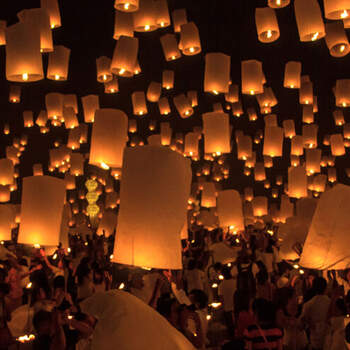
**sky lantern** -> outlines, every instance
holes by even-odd
[[[342,22],[332,22],[330,23],[326,23],[326,35],[325,40],[330,53],[334,57],[343,57],[347,55],[350,51],[350,47],[348,39],[345,32],[344,27]]]
[[[303,105],[313,105],[313,86],[312,82],[308,81],[301,81],[301,85],[299,91],[299,103]]]
[[[122,165],[124,147],[126,146],[127,138],[128,119],[126,114],[123,111],[115,109],[100,109],[96,111],[92,133],[90,155],[89,163],[100,167],[104,169],[108,169],[111,167],[120,168]]]
[[[306,170],[304,166],[299,166],[295,167],[290,167],[288,170],[288,196],[292,198],[300,198],[307,197],[307,175]]]
[[[111,72],[111,59],[105,56],[102,56],[96,59],[97,75],[97,81],[103,83],[104,83],[108,82],[112,80],[113,76]]]
[[[203,186],[201,200],[201,206],[207,208],[216,207],[216,195],[217,197],[215,185],[213,182],[206,182],[201,186]]]
[[[171,111],[168,99],[167,97],[161,97],[158,102],[158,106],[160,114],[163,115],[168,115]]]
[[[266,180],[266,174],[265,170],[264,163],[260,162],[256,162],[254,169],[254,177],[255,181],[261,182]]]
[[[272,8],[282,8],[288,6],[290,2],[290,0],[268,0],[268,6]]]
[[[68,135],[67,147],[73,150],[79,150],[80,148],[80,131],[78,127],[76,127],[71,129],[70,128]],[[67,126],[66,122],[65,123]]]
[[[123,12],[133,12],[138,11],[139,7],[139,0],[115,0],[114,6],[115,8],[116,9]]]
[[[94,121],[95,112],[100,108],[99,100],[99,96],[97,95],[88,95],[81,98],[84,114],[84,119],[86,123],[93,123]]]
[[[289,138],[291,139],[296,135],[295,131],[295,127],[294,120],[292,119],[287,119],[289,120],[284,120],[282,124],[283,124],[284,136],[285,138]]]
[[[63,117],[63,94],[57,93],[47,93],[45,96],[45,102],[48,118],[48,119],[60,121]]]
[[[320,165],[322,152],[320,149],[314,148],[316,149],[306,149],[306,164],[305,162],[306,167],[306,171],[308,175],[312,175],[320,172]]]
[[[162,74],[162,88],[169,90],[173,89],[174,85],[174,71],[170,70],[164,70]]]
[[[300,86],[301,82],[300,82],[302,66],[301,62],[292,61],[288,61],[285,66],[284,81],[284,87],[293,89],[297,89],[301,87]]]
[[[160,122],[160,126],[161,144],[164,146],[169,146],[171,142],[172,132],[172,130],[169,123],[167,122],[162,122],[161,124]]]
[[[187,23],[187,16],[186,9],[182,8],[183,9],[177,9],[172,12],[172,18],[174,30],[175,33],[180,33],[181,31],[181,26]]]
[[[258,196],[253,198],[252,203],[253,209],[253,213],[255,217],[260,217],[264,216],[268,214],[268,201],[267,197],[262,196]]]
[[[119,92],[119,83],[117,78],[115,76],[112,80],[106,83],[104,83],[105,91],[105,93],[110,94],[114,94]]]
[[[32,176],[23,179],[22,201],[21,210],[21,221],[18,239],[19,243],[35,245],[34,244],[53,246],[57,246],[59,242],[59,236],[62,214],[66,192],[65,184],[64,180],[48,176]]]
[[[71,175],[67,173],[66,172],[64,179],[66,185],[66,189],[69,190],[74,190],[76,188],[75,177],[76,176]]]
[[[139,47],[138,38],[131,37],[125,36],[121,36],[117,42],[115,47],[111,64],[110,69],[112,73],[119,76],[130,77],[134,76],[135,67],[137,62],[138,48]]]
[[[198,106],[198,95],[196,90],[191,90],[187,92],[187,97],[190,101],[192,107],[194,107]]]
[[[6,30],[7,22],[4,20],[0,20],[0,46],[6,45]]]
[[[306,124],[308,125],[303,125],[302,129],[302,133],[304,148],[315,148],[317,147],[317,143],[318,125],[316,124]]]
[[[160,83],[152,81],[149,85],[147,91],[147,100],[151,102],[158,102],[159,98],[160,98],[161,94],[162,87]]]
[[[199,32],[197,27],[195,23],[193,22],[188,22],[188,23],[181,25],[180,48],[183,54],[189,56],[195,55],[200,53],[201,51],[201,46]]]
[[[23,114],[24,127],[25,127],[29,128],[34,126],[33,117],[33,112],[31,111],[24,111]]]
[[[282,222],[286,222],[287,219],[294,216],[294,206],[292,202],[291,204],[289,197],[285,195],[282,195],[281,197],[280,212],[280,218]]]
[[[242,93],[250,95],[260,94],[264,92],[262,80],[262,74],[263,76],[262,67],[262,62],[255,60],[241,61],[242,81]]]
[[[335,92],[336,102],[336,106],[339,107],[346,107],[350,106],[350,79],[338,79],[336,82]]]
[[[270,7],[265,7],[263,8],[256,8],[255,12],[255,16],[256,28],[258,36],[259,41],[265,43],[270,43],[275,41],[279,38],[280,34],[277,18],[274,9]]]
[[[156,8],[154,0],[139,0],[139,7],[138,11],[133,12],[134,30],[138,32],[148,32],[156,30],[158,26],[156,22]]]
[[[10,185],[0,185],[0,203],[5,203],[10,201],[11,197]]]
[[[344,123],[343,130],[343,135],[345,139],[350,139],[350,123],[346,123],[345,125]]]
[[[250,107],[246,109],[248,110],[247,111],[249,118],[250,121],[256,121],[258,118],[257,113],[255,109],[256,108]]]
[[[148,112],[146,103],[145,94],[143,91],[136,91],[132,93],[131,98],[132,99],[133,111],[134,115],[137,115],[142,116],[147,114]]]
[[[314,177],[313,186],[315,191],[321,193],[319,192],[324,192],[326,188],[327,176],[328,175],[322,174],[318,174]]]
[[[229,84],[229,89],[228,93],[225,94],[225,101],[232,103],[238,102],[239,100],[239,88],[237,84],[231,84],[230,86]]]
[[[61,26],[61,20],[59,7],[58,2],[58,0],[41,0],[41,7],[46,9],[49,15],[50,21],[50,26],[52,30]]]
[[[167,0],[157,0],[155,1],[156,11],[156,24],[157,24],[159,28],[164,28],[170,26],[171,22],[169,13],[168,4]]]
[[[239,137],[238,136],[237,145],[237,151],[238,159],[242,160],[246,160],[252,156],[252,140],[250,136],[248,135],[243,135]]]
[[[247,188],[244,188],[244,197],[245,201],[251,202],[253,200],[254,196],[253,188],[249,187],[245,187]]]
[[[174,96],[173,101],[176,108],[181,118],[185,118],[184,119],[189,117],[193,114],[193,110],[190,103],[189,99],[184,95],[186,94],[180,94],[176,96]]]
[[[2,204],[1,206],[0,204],[0,241],[9,241],[12,239],[11,234],[14,218],[13,207],[12,209],[11,205],[6,205]]]
[[[280,157],[282,156],[283,146],[283,129],[279,127],[275,126],[270,126],[272,127],[265,127],[265,129],[263,155],[267,155],[273,157]]]
[[[291,141],[291,155],[300,156],[302,156],[304,153],[304,145],[303,136],[297,135],[293,137]]]
[[[331,183],[335,183],[337,180],[337,175],[336,168],[334,167],[328,167],[327,172],[328,177],[328,181]]]
[[[137,131],[137,120],[135,119],[129,119],[128,122],[128,132],[131,133],[136,133]]]
[[[345,150],[343,138],[342,134],[334,134],[330,136],[330,141],[331,151],[333,156],[341,156],[345,155]]]
[[[85,162],[83,155],[79,153],[72,153],[70,161],[70,174],[76,176],[80,176],[84,174],[84,160]]]
[[[49,54],[49,60],[47,74],[47,78],[51,80],[57,80],[62,81],[67,80],[68,76],[69,65],[70,53],[71,50],[63,46],[54,46],[54,51]]]
[[[75,114],[78,114],[78,108],[77,95],[75,94],[65,94],[64,97],[63,103],[64,107],[72,107],[74,111]]]
[[[334,111],[333,114],[334,121],[336,126],[340,126],[344,125],[345,122],[344,117],[343,111],[340,109],[338,109]]]
[[[38,163],[37,164],[33,164],[33,176],[43,176],[43,171],[42,164]]]
[[[131,13],[129,13],[121,11],[115,11],[114,33],[113,36],[114,39],[117,40],[122,36],[126,36],[133,37],[134,35],[134,28],[133,17]]]
[[[314,121],[313,106],[309,105],[303,105],[302,108],[302,119],[303,123],[310,124],[312,124]]]
[[[231,149],[230,144],[230,138],[229,117],[226,113],[211,112],[202,114],[203,121],[203,125],[204,143],[205,153],[214,154],[218,156],[224,153],[230,153]]]
[[[13,184],[14,178],[14,166],[13,162],[9,159],[5,158],[1,158],[3,159],[0,159],[0,185],[4,186]]]
[[[198,157],[198,143],[199,141],[198,136],[196,133],[190,132],[185,135],[184,152],[185,155],[191,157]]]
[[[348,0],[325,0],[323,1],[324,5],[325,16],[327,19],[334,20],[344,20],[350,17],[350,1]]]
[[[255,166],[256,162],[256,152],[254,151],[252,151],[251,157],[248,157],[245,161],[245,166],[249,168],[253,168]]]
[[[264,155],[263,157],[264,161],[264,167],[267,168],[272,168],[273,166],[273,159],[272,157],[268,155]]]
[[[21,87],[18,85],[10,85],[9,98],[9,102],[12,103],[20,103],[21,101]]]
[[[125,149],[122,173],[123,177],[120,194],[120,206],[113,261],[120,263],[131,265],[167,269],[182,269],[180,233],[187,215],[187,203],[190,193],[191,176],[190,161],[179,154],[163,147],[145,146]],[[163,230],[166,224],[167,230]]]
[[[207,53],[205,56],[205,64],[204,87],[204,91],[209,92],[215,95],[222,93],[228,93],[229,89],[230,73],[230,64],[231,60],[230,56],[226,55],[222,53]]]
[[[323,22],[321,10],[317,0],[311,0],[307,1],[301,0],[295,0],[294,3],[294,8],[297,26],[299,34],[300,41],[304,42],[311,41],[315,41],[320,39],[325,36],[325,27]]]
[[[20,22],[18,23],[6,28],[6,38],[7,42],[6,47],[6,79],[10,81],[27,82],[37,81],[44,78],[42,62],[42,57],[40,51],[40,38],[39,27],[29,22]]]
[[[178,47],[176,36],[173,34],[166,34],[162,36],[161,35],[160,39],[164,55],[166,61],[173,61],[180,58],[181,57],[181,53]]]

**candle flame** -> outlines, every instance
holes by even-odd
[[[28,73],[23,73],[22,75],[22,79],[25,81],[29,80],[28,79]]]

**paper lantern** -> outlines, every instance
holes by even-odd
[[[78,150],[80,147],[80,132],[79,128],[74,128],[70,130],[69,131],[67,145],[67,147],[73,150]]]
[[[255,164],[254,171],[254,177],[255,181],[264,181],[266,179],[266,175],[265,170],[264,163],[260,162],[258,162]]]
[[[264,167],[267,168],[272,168],[273,166],[273,158],[269,156],[265,155],[263,156],[264,158]]]
[[[162,87],[168,90],[172,89],[174,86],[174,71],[168,70],[164,70],[162,74]]]
[[[51,29],[57,28],[61,26],[61,20],[59,7],[58,2],[57,0],[41,0],[41,7],[46,9],[49,15],[50,19],[50,25]]]
[[[197,91],[193,90],[187,92],[187,97],[190,101],[191,106],[194,107],[198,106],[198,100]]]
[[[185,141],[184,154],[187,156],[194,157],[198,157],[198,144],[199,140],[198,139],[198,135],[192,132],[188,133],[187,133],[185,137]]]
[[[344,115],[342,110],[335,110],[333,113],[334,121],[336,126],[340,126],[344,125],[345,121],[344,120]]]
[[[21,101],[21,87],[17,85],[12,85],[10,86],[9,97],[9,102],[12,103],[20,103]]]
[[[199,32],[197,27],[195,23],[194,22],[190,22],[185,24],[181,25],[180,48],[183,54],[189,56],[195,55],[200,53],[201,51],[201,46]]]
[[[176,37],[174,34],[166,34],[162,36],[161,35],[160,39],[164,55],[166,61],[172,61],[177,59],[181,57],[181,52],[179,51],[177,42]]]
[[[0,185],[0,203],[5,203],[10,201],[11,195],[10,186],[8,185]]]
[[[64,180],[48,176],[35,176],[31,177],[27,177],[23,179],[22,201],[21,212],[21,222],[19,231],[18,242],[25,244],[36,244],[53,246],[58,245],[61,221],[66,191]]]
[[[138,32],[148,32],[156,30],[158,27],[156,21],[156,9],[154,0],[139,0],[139,10],[132,13],[133,17],[134,26],[134,30]]]
[[[308,175],[312,175],[320,172],[320,166],[322,151],[319,149],[307,149],[306,152],[306,171]]]
[[[186,118],[190,117],[193,113],[193,110],[188,99],[184,94],[179,94],[181,95],[174,96],[173,101],[176,108],[181,118]]]
[[[307,125],[303,125],[302,132],[302,133],[304,148],[315,148],[317,147],[317,143],[318,125],[316,124],[311,124]]]
[[[112,80],[113,76],[111,72],[111,59],[107,57],[103,56],[100,57],[96,59],[97,77],[97,81],[103,83],[104,83],[108,82]]]
[[[249,118],[250,121],[256,121],[258,119],[256,110],[254,108],[250,107],[251,108],[247,108],[247,111]]]
[[[254,216],[259,217],[260,217],[264,216],[268,214],[268,200],[267,198],[262,196],[257,196],[259,197],[254,197],[252,201],[253,211]]]
[[[187,201],[189,197],[191,177],[190,161],[179,154],[163,147],[146,146],[141,148],[125,149],[123,168],[123,179],[121,185],[119,214],[114,253],[114,261],[124,264],[157,268],[176,269],[182,269],[180,233],[186,218]],[[167,229],[165,234],[164,230],[165,224]]]
[[[72,107],[74,111],[75,114],[78,114],[78,108],[77,95],[75,94],[65,94],[63,97],[63,106],[66,107]]]
[[[231,57],[222,53],[207,53],[205,56],[205,64],[204,87],[204,91],[212,93],[216,95],[220,93],[228,93],[229,89],[230,73],[230,63]]]
[[[302,67],[301,62],[300,62],[291,61],[287,62],[285,66],[284,81],[284,87],[293,89],[297,89],[300,88],[300,83],[301,71]]]
[[[262,80],[263,73],[262,70],[262,63],[256,60],[250,60],[241,62],[242,80],[242,93],[250,95],[260,94],[264,92]]]
[[[277,115],[273,114],[269,114],[271,115],[266,115],[264,118],[265,127],[276,127],[278,126],[277,119]]]
[[[204,182],[203,185],[201,201],[201,206],[207,208],[216,207],[216,189],[214,183],[210,182]]]
[[[73,107],[64,107],[63,110],[63,118],[67,129],[73,129],[79,126],[79,124],[76,116]],[[78,141],[79,143],[79,138]],[[80,135],[80,132],[79,133]]]
[[[14,178],[14,167],[13,162],[9,159],[5,158],[1,158],[3,159],[0,159],[0,185],[4,186],[13,184]]]
[[[110,68],[113,74],[121,76],[130,77],[134,75],[134,72],[137,61],[138,49],[138,39],[133,37],[121,36],[118,40],[114,50],[113,56]]]
[[[133,17],[131,13],[124,12],[120,11],[115,11],[114,33],[113,36],[114,39],[117,40],[122,36],[126,36],[133,37],[134,35],[134,28]]]
[[[299,102],[300,104],[309,105],[309,104],[312,105],[313,103],[313,87],[312,82],[308,81],[304,82],[301,82],[301,84],[299,92]]]
[[[6,28],[7,22],[3,20],[0,20],[0,46],[6,45]]]
[[[304,153],[304,141],[303,136],[297,135],[293,137],[291,143],[291,155],[300,156],[302,156]]]
[[[324,5],[325,17],[328,19],[335,20],[339,20],[348,18],[350,15],[350,1],[348,0],[324,0]]]
[[[128,120],[126,114],[120,110],[114,109],[100,109],[96,111],[95,117],[95,121],[93,125],[89,163],[98,166],[105,168],[113,167],[120,168],[122,165],[123,155],[123,151],[127,141],[127,134]]]
[[[171,111],[169,103],[167,97],[163,97],[159,99],[158,104],[159,111],[161,115],[168,115]]]
[[[160,128],[161,142],[163,146],[171,145],[169,144],[171,143],[172,129],[170,128],[170,124],[168,123],[162,122],[164,123],[160,123]]]
[[[294,120],[290,119],[288,120],[284,120],[282,124],[283,124],[284,137],[292,139],[296,134],[295,133],[295,127]]]
[[[52,120],[56,120],[60,121],[63,117],[63,95],[59,93],[49,93],[45,95],[45,102],[48,118]]]
[[[29,127],[27,128],[34,126],[33,117],[33,112],[31,111],[24,111],[23,113],[24,127]]]
[[[28,22],[29,26],[34,26],[38,28],[40,37],[40,51],[45,53],[53,51],[53,47],[52,32],[50,26],[50,18],[47,9],[43,8],[34,8],[30,9],[25,9],[17,13],[17,17],[19,18],[20,22]]]
[[[114,6],[117,10],[125,12],[133,12],[138,11],[139,7],[139,0],[115,0],[115,2]]]
[[[343,130],[343,135],[345,139],[350,139],[350,123],[346,123],[345,125],[344,123]]]
[[[136,133],[137,131],[137,121],[134,119],[129,119],[128,122],[128,132],[131,133]]]
[[[334,134],[330,136],[330,140],[331,150],[333,156],[341,156],[345,155],[345,150],[344,145],[343,138],[341,134]]]
[[[336,102],[336,106],[341,107],[346,107],[350,105],[350,79],[338,79],[336,82],[335,92]]]
[[[171,22],[169,12],[167,0],[158,0],[155,2],[156,10],[156,24],[159,26],[157,27],[164,28],[170,26]]]
[[[289,196],[283,195],[281,197],[280,214],[280,218],[282,222],[286,222],[286,220],[294,215],[294,207],[293,203],[291,203],[288,197]]]
[[[309,105],[303,105],[303,113],[302,117],[303,123],[310,124],[312,124],[314,121],[313,106]]]
[[[256,162],[256,152],[253,151],[250,157],[247,158],[245,162],[245,166],[249,168],[253,168],[255,166]]]
[[[268,7],[262,8],[255,8],[255,19],[257,32],[259,41],[264,43],[268,43],[276,41],[280,35],[279,28],[275,12],[272,8]]]
[[[74,153],[71,155],[70,164],[70,174],[76,176],[80,176],[84,174],[84,158],[82,154],[78,153]]]
[[[179,33],[181,30],[181,26],[187,23],[187,16],[186,9],[177,9],[172,12],[172,18],[174,30],[175,33]]]
[[[14,216],[13,208],[9,205],[0,205],[0,241],[8,241],[12,239],[11,234]]]
[[[242,201],[240,195],[237,191],[233,190],[226,190],[224,191],[219,191],[217,201],[217,210],[220,228],[221,226],[224,230],[228,228],[232,232],[238,232],[244,230],[244,225],[242,207]]]
[[[265,129],[264,144],[263,151],[263,155],[267,155],[273,157],[281,157],[282,155],[283,143],[283,129],[279,127],[275,126],[271,126],[273,127],[266,127]]]
[[[66,174],[64,179],[66,188],[68,190],[74,190],[76,187],[75,180],[75,176],[68,174]]]
[[[43,171],[42,164],[38,163],[39,164],[34,164],[33,167],[33,176],[43,176]]]
[[[297,25],[300,41],[305,42],[310,41],[314,41],[323,38],[325,35],[325,29],[320,8],[317,0],[303,1],[305,0],[296,0],[294,3],[294,8]]]
[[[325,40],[330,53],[334,57],[343,57],[347,55],[350,51],[350,47],[348,39],[344,30],[343,22],[334,22],[332,23],[326,23],[326,35]]]
[[[19,163],[19,159],[20,153],[16,147],[12,146],[7,146],[6,149],[6,158],[10,159],[14,164],[15,165]]]
[[[299,166],[295,167],[290,167],[288,170],[288,196],[294,198],[298,198],[307,197],[307,177],[306,170],[304,166]]]
[[[42,61],[40,50],[40,37],[39,28],[33,24],[28,22],[20,22],[18,23],[6,28],[6,38],[7,42],[6,47],[6,79],[10,81],[27,82],[37,81],[44,78],[43,72]]]
[[[243,160],[245,160],[251,157],[252,155],[252,141],[250,136],[248,135],[243,135],[238,138],[237,145],[237,151],[238,159]]]
[[[233,103],[232,106],[232,114],[237,117],[239,117],[243,114],[243,110],[241,102],[239,101],[240,102]]]
[[[161,91],[162,87],[160,83],[156,82],[151,82],[148,87],[147,92],[147,100],[151,102],[157,102],[159,99],[161,95]]]
[[[113,78],[112,80],[104,84],[105,89],[105,93],[111,94],[118,93],[119,91],[119,85],[118,80],[117,78]]]
[[[230,84],[232,85],[229,85],[229,89],[228,93],[225,94],[225,101],[232,103],[238,102],[239,100],[239,89],[238,85],[234,84]]]
[[[138,115],[140,116],[144,115],[148,113],[146,103],[145,95],[143,91],[136,91],[132,93],[131,98],[132,98],[133,112],[134,115]]]
[[[314,184],[314,190],[317,192],[324,192],[326,187],[327,177],[327,176],[323,174],[319,174],[314,177],[314,181],[313,186]]]
[[[332,167],[331,167],[327,169],[328,181],[331,183],[333,183],[337,181],[337,177],[336,168]]]
[[[253,189],[251,187],[247,187],[245,188],[244,189],[244,197],[245,201],[251,202],[253,200],[254,196]]]
[[[96,110],[100,108],[99,100],[99,96],[97,95],[88,95],[81,98],[82,103],[84,112],[84,119],[86,123],[90,123],[94,122],[94,118]]]
[[[105,207],[108,208],[113,209],[117,207],[119,203],[119,193],[115,192],[108,192],[110,193],[106,193],[105,203]]]
[[[272,8],[282,8],[288,6],[290,2],[290,0],[268,0],[268,6]]]

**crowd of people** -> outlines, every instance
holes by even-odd
[[[0,246],[0,350],[14,348],[23,342],[35,349],[89,349],[97,319],[81,311],[80,303],[94,294],[112,289],[118,289],[132,294],[157,311],[198,349],[321,350],[341,350],[350,348],[350,271],[313,271],[300,268],[297,262],[280,261],[277,236],[266,230],[255,230],[250,226],[243,235],[237,236],[225,233],[221,230],[207,231],[197,227],[191,230],[189,239],[183,241],[183,270],[171,271],[132,267],[111,263],[110,255],[113,250],[113,238],[101,236],[83,238],[78,236],[70,237],[70,247],[67,251],[58,247],[53,253],[39,247],[31,248],[8,242]]]

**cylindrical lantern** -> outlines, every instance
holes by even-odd
[[[212,93],[216,95],[220,93],[226,93],[229,91],[230,73],[230,66],[231,60],[230,56],[226,55],[222,53],[209,53],[205,55],[205,66],[204,87],[204,91]]]
[[[264,163],[260,162],[256,162],[254,169],[254,177],[255,181],[261,182],[259,181],[265,181],[266,179],[266,174],[265,170]]]
[[[271,156],[265,155],[264,156],[264,167],[267,168],[272,168],[273,166],[273,158]]]
[[[77,95],[75,94],[65,94],[64,97],[63,103],[64,107],[72,107],[74,111],[75,114],[78,114],[78,108]]]
[[[156,22],[158,26],[158,27],[163,28],[170,26],[171,22],[169,13],[168,4],[167,0],[158,0],[155,2],[156,10]]]
[[[280,157],[282,156],[283,146],[283,129],[279,127],[275,126],[271,126],[273,127],[266,127],[265,129],[264,144],[263,151],[263,155],[267,155],[273,157]]]
[[[215,186],[213,182],[204,182],[202,186],[202,193],[201,202],[201,206],[207,208],[216,207],[216,190]]]
[[[179,51],[176,36],[173,34],[166,34],[162,36],[161,35],[160,39],[164,55],[166,61],[172,61],[177,59],[181,57],[181,52]]]
[[[97,77],[97,81],[103,83],[104,83],[108,82],[112,80],[113,76],[111,72],[111,59],[105,56],[102,56],[96,59]]]
[[[167,146],[170,145],[171,141],[172,133],[172,129],[170,128],[170,124],[166,122],[162,122],[161,124],[160,122],[160,128],[161,142],[163,146]]]
[[[162,74],[162,87],[168,90],[172,89],[174,86],[174,71],[170,70],[164,70]]]
[[[63,117],[63,95],[59,93],[47,93],[45,97],[45,102],[48,118],[52,120],[56,120],[60,121]]]
[[[79,125],[79,123],[74,111],[73,107],[64,107],[63,110],[63,116],[66,128],[69,129],[73,129],[78,127]],[[80,135],[80,132],[79,133]],[[79,142],[79,139],[78,140]]]
[[[39,28],[33,24],[33,25],[29,22],[20,22],[11,26],[6,28],[6,38],[7,42],[6,49],[6,79],[10,81],[27,82],[42,80],[44,76],[43,74],[42,59],[40,51],[40,37]]]
[[[291,155],[300,156],[302,156],[304,153],[304,145],[303,136],[297,135],[293,137],[291,143]]]
[[[114,33],[113,38],[117,40],[122,36],[126,36],[133,37],[134,35],[134,28],[133,17],[131,13],[124,12],[120,11],[115,11]]]
[[[187,156],[194,157],[198,157],[198,135],[195,133],[191,132],[186,134],[185,139],[184,154]]]
[[[340,126],[344,125],[345,122],[344,117],[343,111],[338,109],[333,112],[334,121],[336,126]]]
[[[317,0],[310,0],[306,1],[302,0],[294,0],[294,8],[297,25],[300,41],[314,41],[323,38],[325,35],[325,28],[322,17],[322,14]]]
[[[336,102],[336,106],[341,107],[348,107],[350,104],[350,79],[338,79],[336,82],[335,92]]]
[[[187,97],[190,101],[192,107],[194,107],[198,106],[198,100],[197,91],[193,90],[191,90],[187,92]]]
[[[117,42],[113,55],[110,69],[112,73],[120,76],[124,76],[129,77],[133,76],[137,60],[138,50],[138,39],[133,37],[121,36]]]
[[[342,22],[333,22],[331,23],[326,23],[326,38],[325,36],[326,43],[331,55],[334,57],[343,57],[347,55],[350,51],[350,47],[348,39],[345,32],[344,27]]]
[[[25,244],[36,244],[53,246],[57,246],[59,242],[59,235],[62,215],[66,192],[65,184],[64,180],[48,176],[34,176],[32,177],[27,177],[23,179],[22,203],[21,210],[21,222],[19,231],[18,242]]]
[[[7,241],[12,239],[11,235],[12,227],[14,223],[14,210],[12,206],[8,204],[6,205],[0,205],[0,241]]]
[[[0,185],[0,203],[5,203],[10,201],[11,195],[10,186],[8,185]]]
[[[181,25],[181,29],[180,48],[184,55],[188,55],[189,56],[199,54],[201,51],[201,46],[199,32],[197,27],[195,23],[194,22],[191,22]]]
[[[90,123],[94,122],[94,118],[96,110],[100,108],[99,100],[99,96],[97,95],[88,95],[81,98],[82,103],[84,112],[84,119],[86,123]]]
[[[301,82],[301,84],[299,92],[299,102],[300,104],[309,105],[309,104],[313,105],[313,86],[312,82],[308,81],[304,81],[306,82]]]
[[[314,177],[313,186],[315,191],[318,192],[324,192],[325,190],[327,180],[327,176],[323,174],[319,174]]]
[[[31,111],[24,111],[23,113],[24,127],[29,127],[27,128],[34,126],[33,117],[33,112]]]
[[[167,269],[182,269],[182,263],[180,237],[180,233],[186,218],[187,204],[190,192],[191,175],[190,162],[179,154],[163,147],[146,146],[141,148],[130,148],[125,150],[123,166],[123,179],[121,184],[120,201],[120,206],[113,261],[120,263],[131,265]],[[164,233],[165,224],[167,228],[166,233]]]
[[[131,94],[133,109],[133,114],[141,116],[147,114],[148,112],[146,103],[145,94],[143,91],[136,91]]]
[[[290,119],[288,120],[284,120],[282,124],[283,124],[284,136],[291,139],[296,135],[295,131],[295,127],[294,120]]]
[[[115,76],[112,80],[104,84],[105,88],[105,93],[111,94],[118,93],[119,91],[119,85],[118,80]]]
[[[13,184],[14,178],[14,167],[13,162],[9,159],[5,158],[1,158],[3,159],[0,159],[0,185],[4,186]]]
[[[301,166],[296,166],[298,167],[290,167],[288,170],[288,196],[294,198],[298,198],[307,197],[307,176],[305,167]]]
[[[251,157],[248,157],[245,162],[245,166],[249,168],[253,168],[255,166],[256,162],[256,152],[252,152],[252,153]]]
[[[117,10],[125,12],[133,12],[138,11],[139,7],[139,0],[115,0],[115,2],[114,6]]]
[[[268,200],[266,197],[262,196],[257,196],[259,197],[254,197],[252,201],[253,212],[254,216],[259,217],[260,217],[264,216],[268,214]]]
[[[80,132],[79,128],[74,128],[70,130],[69,131],[67,145],[67,147],[73,150],[78,150],[80,147]]]
[[[284,83],[284,87],[289,88],[296,89],[300,88],[300,83],[301,71],[302,67],[301,62],[300,62],[291,61],[287,62],[285,66]]]
[[[161,91],[162,87],[160,83],[156,82],[151,82],[148,87],[147,92],[147,100],[151,102],[157,102],[159,99],[161,95]]]
[[[247,188],[244,188],[244,197],[245,201],[251,202],[253,200],[254,196],[253,188],[249,187],[245,187]]]
[[[70,174],[71,174],[75,176],[80,176],[84,174],[84,158],[82,154],[78,153],[72,153],[70,161]]]
[[[17,85],[12,85],[10,86],[9,97],[9,102],[12,103],[20,103],[21,99],[21,87]]]
[[[313,106],[309,105],[303,105],[303,110],[302,119],[303,123],[310,124],[312,124],[314,121]]]
[[[193,110],[190,104],[190,102],[188,98],[183,94],[179,94],[181,95],[174,96],[173,101],[176,108],[181,118],[187,118],[193,114]]]
[[[339,20],[348,18],[350,15],[350,1],[348,0],[324,0],[324,6],[325,16],[327,19],[334,20]]]
[[[255,8],[255,15],[256,27],[259,41],[264,43],[268,43],[276,41],[280,35],[277,19],[275,12],[272,8],[268,7],[262,8]]]
[[[306,152],[306,160],[305,164],[306,168],[306,171],[308,175],[312,175],[320,172],[320,167],[322,151],[319,149],[314,148],[316,149],[307,149]]]
[[[133,17],[134,26],[134,30],[138,32],[147,32],[156,30],[158,27],[156,21],[156,8],[154,0],[139,0],[139,10],[132,13]]]
[[[137,131],[137,121],[134,119],[129,119],[128,122],[129,123],[128,126],[128,132],[131,133],[136,133]]]
[[[303,125],[302,132],[302,133],[304,148],[315,148],[317,147],[317,143],[318,125],[316,124],[311,124],[307,125]]]
[[[42,164],[38,163],[39,164],[33,164],[33,176],[43,176],[43,171]]]
[[[94,124],[93,125],[89,163],[104,168],[114,167],[118,168],[122,167],[123,153],[127,140],[128,119],[125,113],[120,110],[114,109],[100,109],[96,111]]]
[[[67,173],[64,178],[67,191],[68,190],[74,190],[76,187],[75,181],[75,177],[74,176]]]
[[[345,155],[345,150],[343,138],[341,134],[334,134],[330,136],[330,140],[331,150],[333,156],[341,156]]]
[[[343,134],[345,139],[350,139],[350,123],[346,123],[345,125],[344,123],[343,130]]]
[[[51,29],[57,28],[61,26],[61,20],[59,7],[58,2],[58,0],[41,0],[41,7],[46,9],[48,12],[50,19],[50,25]]]
[[[282,8],[288,6],[290,2],[290,0],[268,0],[268,6],[272,8]]]
[[[229,89],[228,93],[225,94],[225,101],[232,103],[238,102],[239,100],[239,89],[238,85],[234,84],[230,84],[232,85],[229,85]]]
[[[239,137],[238,136],[237,145],[237,153],[238,159],[242,160],[246,160],[252,156],[252,140],[250,136],[248,135],[243,135]]]
[[[255,109],[256,108],[250,107],[246,109],[248,110],[247,111],[249,118],[250,121],[256,121],[258,118],[257,113]]]
[[[327,169],[328,173],[328,181],[331,183],[333,183],[337,181],[337,177],[336,168],[332,167],[331,167]]]
[[[3,20],[0,20],[0,46],[6,45],[6,28],[7,22]]]
[[[182,8],[184,9],[177,9],[172,12],[172,16],[174,31],[175,33],[179,33],[181,30],[181,26],[187,23],[187,16],[186,9]]]
[[[250,95],[260,94],[264,92],[262,80],[263,73],[262,68],[262,62],[255,60],[250,60],[241,62],[242,80],[242,93]]]

